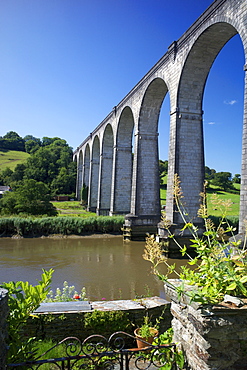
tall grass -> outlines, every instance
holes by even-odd
[[[36,236],[56,234],[70,235],[72,234],[79,235],[95,233],[120,233],[124,220],[123,216],[101,216],[97,217],[79,218],[63,217],[27,218],[14,217],[0,218],[0,236],[18,235],[23,236],[30,236],[34,237]]]

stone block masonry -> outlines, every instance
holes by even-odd
[[[169,286],[165,285],[165,291],[172,301],[171,305],[172,321],[172,327],[174,331],[174,341],[179,342],[185,352],[187,361],[189,365],[189,370],[214,370],[218,369],[227,370],[243,370],[247,368],[247,300],[245,305],[240,308],[226,303],[222,303],[217,305],[200,305],[195,302],[189,304],[189,299],[185,296],[179,298],[175,290]]]

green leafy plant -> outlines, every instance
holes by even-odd
[[[137,334],[144,339],[149,339],[147,338],[153,337],[158,334],[158,324],[159,322],[157,320],[156,324],[153,324],[150,319],[148,315],[145,315],[143,319],[143,323],[138,329]]]
[[[184,355],[182,350],[180,350],[178,345],[173,343],[173,330],[171,327],[157,338],[155,338],[152,344],[155,345],[168,345],[170,346],[164,349],[156,350],[155,350],[153,354],[154,360],[159,362],[162,365],[158,367],[160,368],[158,369],[167,370],[171,370],[174,368],[174,364],[176,364],[178,369],[182,369],[184,368],[185,360]]]
[[[32,348],[32,344],[34,339],[24,335],[23,331],[23,327],[29,317],[46,297],[49,290],[54,270],[50,269],[49,271],[43,270],[40,281],[34,286],[27,282],[19,281],[15,282],[1,283],[1,288],[7,289],[9,297],[8,300],[9,309],[8,324],[8,331],[9,335],[8,342],[9,347],[8,354],[8,362],[20,362],[33,357]]]
[[[209,303],[217,303],[222,302],[226,294],[247,297],[247,261],[246,236],[242,247],[240,248],[241,240],[236,240],[234,236],[235,228],[228,223],[226,216],[232,202],[219,199],[218,195],[214,195],[211,200],[217,208],[221,210],[221,218],[218,226],[216,227],[208,215],[205,192],[201,194],[202,200],[198,215],[204,222],[204,231],[202,236],[198,236],[198,229],[189,218],[182,201],[183,196],[178,176],[175,176],[174,183],[174,196],[176,207],[182,218],[184,225],[181,231],[189,230],[191,234],[191,247],[194,249],[196,257],[192,258],[187,251],[187,247],[179,244],[172,233],[170,221],[163,217],[163,224],[169,235],[179,247],[182,255],[186,255],[188,259],[188,266],[183,266],[177,272],[175,264],[170,265],[167,259],[163,254],[162,246],[155,240],[154,236],[149,236],[146,243],[143,258],[151,262],[153,271],[162,281],[167,281],[171,273],[174,273],[187,284],[195,286],[190,292],[186,290],[185,286],[174,287],[180,295],[185,294],[189,296],[191,300],[204,304]],[[159,271],[159,265],[164,263],[167,267],[167,273],[162,275]],[[233,237],[229,241],[229,236]],[[193,265],[193,269],[189,267]]]

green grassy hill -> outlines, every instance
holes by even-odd
[[[240,193],[239,195],[240,188],[240,184],[234,184],[234,186],[237,191],[238,192],[234,193],[226,192],[212,185],[211,184],[209,188],[207,188],[207,201],[208,211],[209,215],[216,216],[221,216],[223,212],[219,209],[218,209],[212,204],[210,200],[212,196],[214,193],[218,195],[220,199],[226,200],[230,199],[232,203],[231,208],[232,209],[228,212],[228,216],[237,216],[239,215],[239,211]],[[163,176],[163,183],[166,184],[162,186],[160,190],[161,205],[165,205],[166,203],[166,188],[167,176]]]
[[[0,150],[0,172],[7,168],[8,166],[13,171],[17,164],[20,164],[26,161],[26,160],[29,156],[29,154],[25,152],[9,150]]]

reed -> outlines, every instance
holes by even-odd
[[[25,218],[17,217],[0,218],[0,236],[11,236],[15,235],[24,236],[30,236],[34,237],[36,236],[57,234],[68,235],[79,235],[97,233],[121,233],[121,229],[124,222],[124,216],[98,216],[86,218],[56,217],[33,218],[29,217]]]

